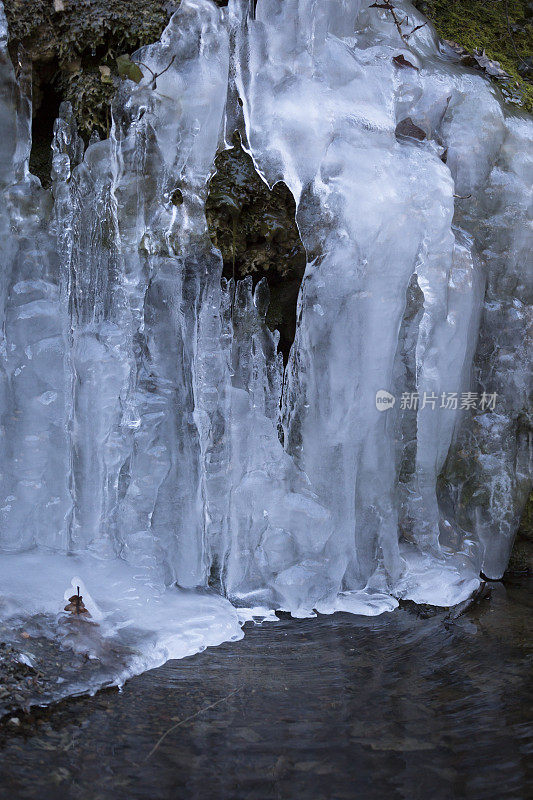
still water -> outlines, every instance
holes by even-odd
[[[269,800],[453,800],[527,799],[533,796],[532,651],[529,635],[533,583],[524,578],[491,584],[492,594],[454,621],[446,613],[404,608],[371,620],[342,614],[303,621],[284,619],[259,626],[248,624],[244,641],[226,644],[144,674],[128,682],[121,693],[110,689],[90,698],[71,699],[27,718],[14,732],[9,724],[0,730],[0,798],[7,800],[30,798],[71,800],[174,799]]]

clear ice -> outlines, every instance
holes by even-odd
[[[138,636],[138,657],[114,675],[117,682],[142,669],[241,635],[242,620],[280,609],[299,617],[342,610],[371,615],[393,610],[401,597],[445,607],[464,601],[479,584],[480,570],[493,579],[502,575],[531,482],[531,434],[526,426],[530,380],[532,148],[532,118],[506,105],[487,78],[455,65],[429,24],[402,40],[390,14],[354,0],[261,0],[256,4],[233,0],[222,10],[209,0],[183,0],[159,41],[134,55],[146,76],[139,85],[124,80],[114,103],[109,139],[82,144],[69,106],[64,103],[54,129],[52,188],[46,191],[28,169],[31,140],[31,81],[23,64],[17,78],[8,56],[6,18],[0,14],[0,156],[2,263],[0,274],[0,612],[5,620],[45,613],[53,622],[75,583],[81,583],[105,637]],[[221,281],[223,259],[208,238],[204,206],[217,152],[229,145],[236,128],[265,183],[285,182],[296,199],[298,228],[309,259],[299,296],[297,334],[285,369],[274,334],[265,325],[269,286]],[[461,397],[476,393],[478,408],[443,407],[442,395]],[[425,133],[424,140],[398,135],[397,124],[408,118]],[[400,2],[413,28],[425,21],[408,3]],[[376,393],[396,399],[385,411],[376,404]],[[479,408],[481,394],[497,396],[493,407]],[[392,59],[400,54],[417,68],[398,68]],[[418,408],[399,399],[417,394]],[[184,202],[171,202],[177,188]]]

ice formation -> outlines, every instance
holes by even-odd
[[[140,85],[125,80],[114,105],[110,138],[84,146],[66,104],[55,125],[52,190],[45,190],[27,168],[31,142],[31,105],[23,63],[16,76],[7,53],[7,26],[1,16],[0,169],[2,208],[0,383],[0,572],[3,616],[59,611],[74,578],[84,583],[108,637],[128,629],[158,632],[149,652],[131,671],[239,635],[245,608],[282,609],[298,615],[345,610],[371,615],[395,608],[399,597],[446,606],[462,601],[478,586],[480,570],[493,578],[502,575],[529,487],[530,447],[526,425],[529,371],[527,334],[533,126],[530,117],[505,106],[491,82],[454,64],[428,24],[404,40],[389,13],[354,0],[233,0],[223,9],[208,0],[183,0],[159,42],[134,55],[146,75]],[[222,262],[207,233],[204,205],[216,154],[237,130],[268,186],[283,180],[296,198],[298,227],[309,259],[299,299],[296,337],[286,369],[265,321],[267,284],[221,282]],[[424,21],[408,3],[400,3],[413,28]],[[419,129],[418,138],[401,134],[407,118]],[[392,59],[400,54],[414,66],[401,68]],[[168,613],[159,613],[162,591]],[[476,394],[476,407],[462,408]]]

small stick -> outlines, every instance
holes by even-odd
[[[146,762],[153,755],[167,736],[179,727],[203,713],[213,708],[228,699],[242,689],[244,687],[240,686],[224,697],[205,707],[200,709],[200,710],[178,722],[170,728],[161,736],[147,756],[145,760]]]
[[[407,34],[405,38],[407,39],[416,31],[422,28],[428,24],[427,22],[424,23],[419,25],[415,27]]]
[[[403,34],[401,26],[409,22],[407,14],[401,22],[400,21],[395,12],[395,8],[389,0],[385,0],[381,3],[375,2],[368,8],[379,8],[387,10],[391,13],[400,36],[403,41],[407,43],[408,38],[416,31],[428,24],[427,22],[414,27],[408,34]]]
[[[385,2],[381,3],[376,2],[369,6],[370,9],[374,7],[384,9],[390,11],[393,17],[396,26],[398,31],[401,38],[405,41],[404,35],[401,29],[401,24],[395,12],[394,7],[390,2],[390,0],[385,0]]]
[[[152,80],[152,87],[155,91],[156,87],[156,82],[159,77],[169,70],[175,59],[176,55],[174,54],[166,68],[159,73],[155,73],[148,65],[141,61],[136,62],[150,71],[153,77]]]

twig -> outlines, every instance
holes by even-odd
[[[390,0],[385,0],[385,2],[381,3],[376,2],[369,6],[369,8],[379,8],[387,10],[391,12],[393,18],[398,31],[401,38],[405,41],[404,35],[401,29],[401,24],[395,12],[395,9]]]
[[[178,722],[170,728],[161,736],[147,756],[145,760],[147,762],[156,751],[167,736],[179,727],[207,711],[227,700],[243,688],[241,685],[224,697],[205,707],[198,710],[198,711]]]
[[[167,71],[169,70],[175,59],[176,55],[174,54],[166,68],[159,73],[155,73],[148,65],[141,61],[137,62],[139,64],[149,70],[152,75],[152,89],[154,90],[157,88],[156,83],[157,79]]]
[[[417,31],[429,23],[426,22],[414,27],[409,33],[405,34],[402,31],[401,25],[410,23],[409,22],[407,14],[401,22],[395,12],[395,8],[390,0],[384,0],[384,2],[375,2],[368,8],[378,8],[387,10],[391,13],[400,36],[406,44],[408,39],[415,31]]]
[[[425,22],[413,28],[405,37],[407,39],[415,32],[420,29],[424,27],[429,23]]]
[[[153,77],[153,80],[157,78],[157,75],[148,65],[141,61],[136,62],[150,71]]]
[[[166,68],[161,72],[156,75],[154,80],[155,80],[169,70],[173,63],[176,57],[176,54],[174,54]]]

